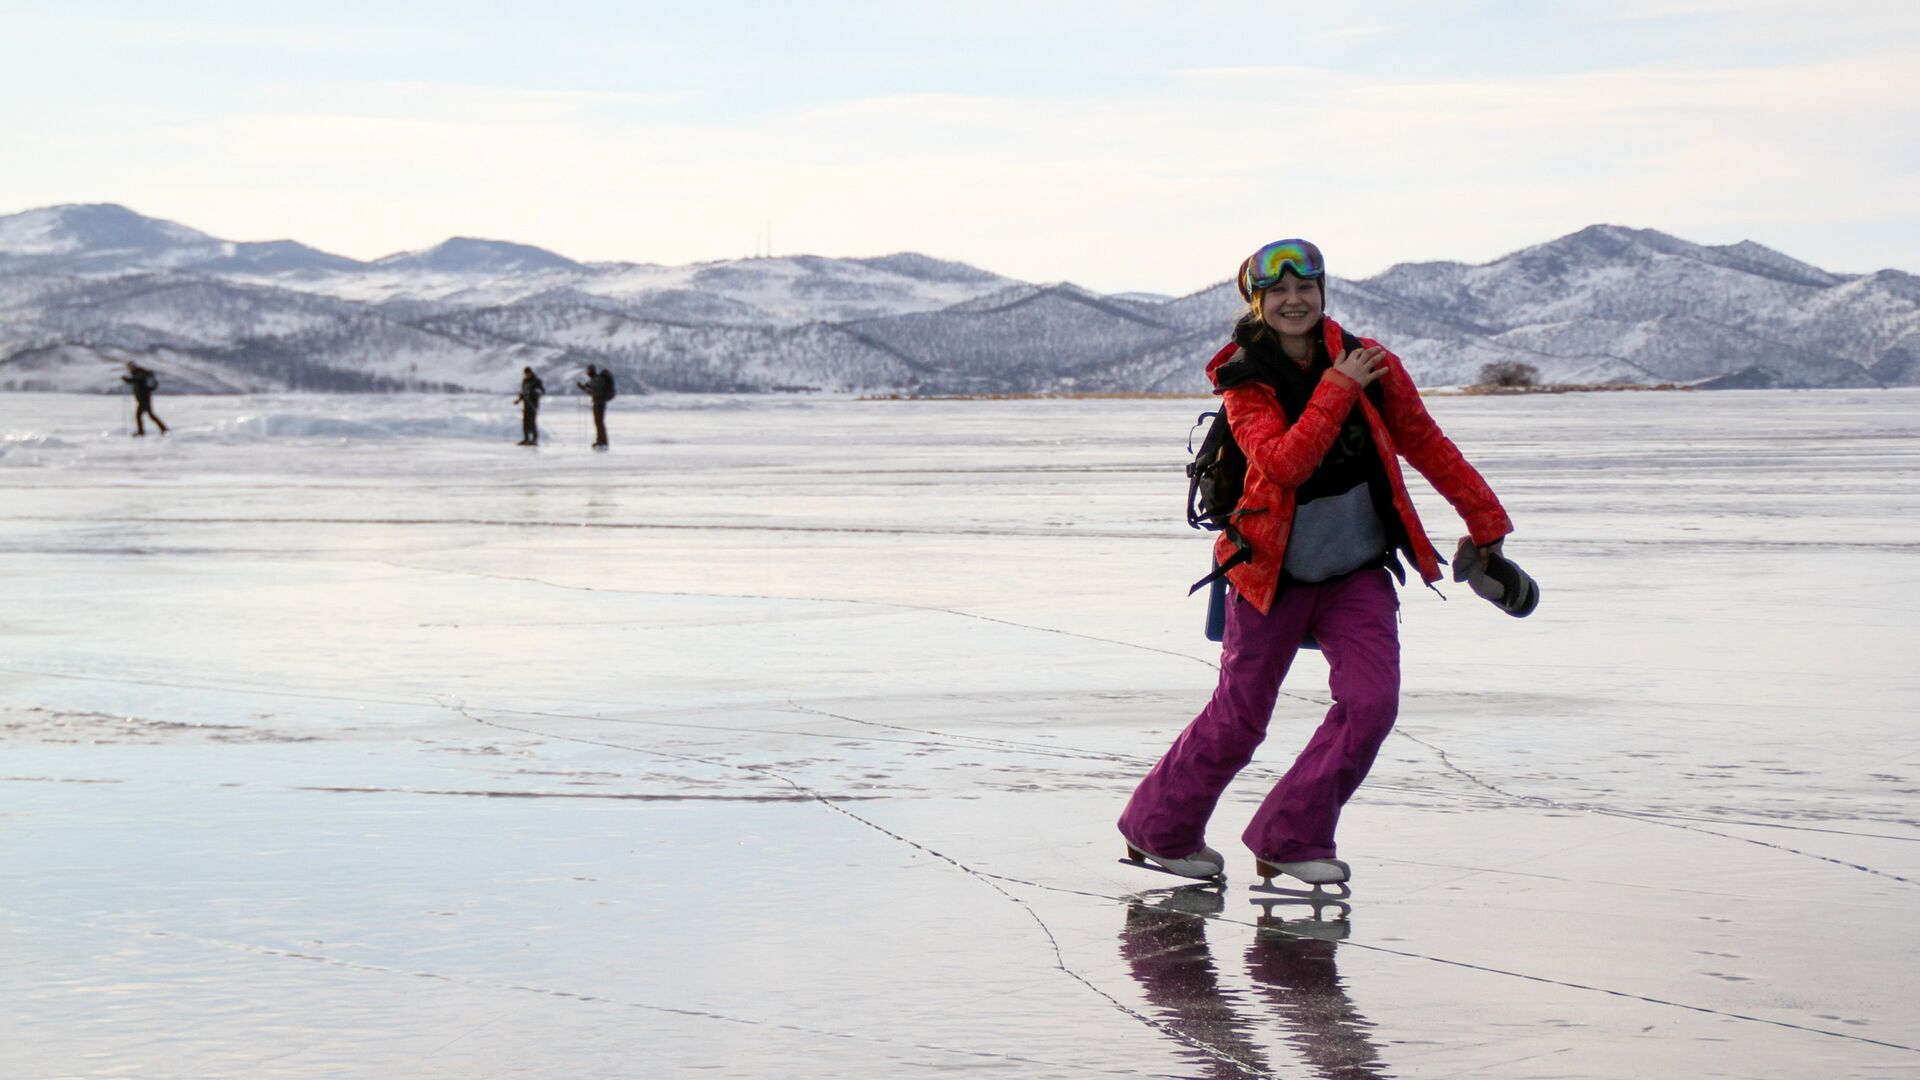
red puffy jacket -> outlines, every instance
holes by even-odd
[[[1439,558],[1420,523],[1396,460],[1403,455],[1461,515],[1475,544],[1489,544],[1512,532],[1512,522],[1487,484],[1427,413],[1417,390],[1398,357],[1387,351],[1380,379],[1385,405],[1377,410],[1356,381],[1331,369],[1322,377],[1298,421],[1290,424],[1273,387],[1261,382],[1245,382],[1220,391],[1216,371],[1240,350],[1230,343],[1206,366],[1249,467],[1238,508],[1263,510],[1235,518],[1236,527],[1252,547],[1252,559],[1227,571],[1235,590],[1266,614],[1276,593],[1295,508],[1295,492],[1316,470],[1356,402],[1367,424],[1391,489],[1392,503],[1411,542],[1411,553],[1418,573],[1428,584],[1440,579]],[[1323,318],[1323,335],[1329,356],[1340,357],[1344,335],[1333,319]],[[1215,558],[1224,563],[1236,550],[1224,533],[1216,539]],[[1379,346],[1373,339],[1359,338],[1365,347]]]

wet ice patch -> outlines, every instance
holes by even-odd
[[[312,735],[297,735],[266,728],[231,724],[169,721],[132,716],[37,707],[0,707],[0,744],[82,744],[86,745],[212,743],[244,744],[313,742],[320,738]]]
[[[46,435],[26,433],[0,435],[0,465],[42,465],[48,455],[73,449],[75,444],[67,439]]]
[[[205,434],[214,441],[235,443],[262,440],[329,440],[378,441],[428,439],[511,441],[518,432],[518,426],[503,416],[443,415],[435,412],[413,417],[385,416],[375,419],[323,414],[278,413],[240,417],[214,425]]]

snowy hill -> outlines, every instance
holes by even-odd
[[[1226,339],[1243,303],[1227,281],[1172,300],[1145,292],[1102,296],[1069,284],[1036,285],[917,253],[846,259],[799,255],[679,265],[580,262],[532,245],[461,237],[365,263],[288,240],[233,242],[110,204],[56,206],[0,217],[0,389],[119,390],[118,369],[130,358],[157,369],[169,390],[447,389],[511,392],[524,365],[546,373],[565,392],[585,363],[608,365],[631,392],[780,390],[963,392],[1076,390],[1204,392],[1204,362]],[[1368,279],[1329,281],[1329,312],[1353,331],[1388,343],[1423,384],[1468,384],[1492,360],[1532,363],[1547,381],[1798,387],[1920,385],[1920,277],[1894,269],[1861,276],[1831,273],[1751,242],[1706,247],[1657,231],[1598,224],[1480,265],[1408,262]]]
[[[1756,367],[1771,374],[1773,386],[1833,386],[1880,385],[1872,366],[1900,344],[1920,342],[1920,293],[1912,276],[1889,271],[1860,280],[1832,274],[1749,242],[1722,247],[1695,245],[1659,232],[1598,225],[1477,267],[1460,264],[1399,265],[1364,283],[1385,295],[1443,312],[1479,329],[1493,342],[1552,358],[1541,370],[1553,370],[1553,361],[1603,356],[1635,365],[1659,380],[1693,381]]]
[[[848,330],[910,359],[922,373],[926,390],[938,392],[1034,391],[1056,387],[1076,369],[1126,356],[1169,336],[1169,326],[1072,286],[1038,287],[1022,286],[935,312],[900,315],[848,324]]]
[[[320,274],[357,271],[365,265],[355,260],[332,254],[289,240],[258,242],[243,242],[227,245],[228,254],[192,264],[191,269],[211,273],[312,276]]]
[[[423,251],[395,254],[376,260],[373,265],[386,270],[423,271],[462,274],[506,275],[549,270],[585,272],[588,267],[541,248],[508,242],[456,237]]]
[[[114,271],[175,268],[231,255],[231,246],[196,230],[172,223],[144,217],[117,205],[69,205],[35,210],[0,218],[0,269],[61,272]]]

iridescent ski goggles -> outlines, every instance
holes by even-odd
[[[1242,263],[1237,281],[1243,300],[1251,301],[1254,291],[1271,287],[1279,281],[1283,273],[1290,271],[1303,280],[1318,280],[1325,276],[1325,265],[1320,251],[1312,242],[1295,238],[1272,242],[1263,246]]]

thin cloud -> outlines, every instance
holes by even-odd
[[[1177,69],[1170,74],[1177,80],[1199,83],[1250,83],[1283,85],[1299,85],[1301,80],[1319,80],[1325,78],[1332,69],[1323,67],[1270,65],[1266,66],[1230,66]]]
[[[187,18],[159,20],[93,13],[70,8],[8,13],[9,34],[20,36],[57,35],[64,37],[77,36],[96,44],[179,45],[204,45],[233,48],[321,52],[352,52],[365,50],[370,37],[364,28],[309,22],[277,23],[249,25],[229,21],[197,22]]]
[[[1713,16],[1762,15],[1806,10],[1805,0],[1619,0],[1613,3],[1583,4],[1581,11],[1585,17],[1603,20],[1651,20]],[[1837,9],[1846,5],[1836,2],[1833,7]]]
[[[625,91],[544,87],[495,86],[420,80],[357,84],[336,95],[337,99],[357,104],[374,114],[401,111],[455,116],[479,113],[504,113],[516,116],[551,116],[580,114],[607,107],[655,109],[701,101],[706,92],[693,89],[654,91]]]
[[[1282,64],[1235,64],[1233,51],[1123,43],[1114,54],[1147,59],[1137,67],[1088,63],[1034,81],[902,76],[918,55],[905,46],[873,70],[832,68],[823,93],[747,94],[718,67],[622,65],[633,77],[574,87],[575,69],[470,63],[509,28],[477,19],[449,64],[356,65],[350,75],[316,65],[260,63],[247,87],[181,78],[180,93],[145,95],[95,79],[7,122],[9,144],[31,146],[30,166],[0,175],[0,206],[110,198],[235,239],[287,236],[365,258],[462,234],[522,239],[580,258],[686,262],[748,252],[770,219],[783,249],[847,255],[919,250],[1034,279],[1179,293],[1225,277],[1251,246],[1274,235],[1312,235],[1355,277],[1413,257],[1487,258],[1599,220],[1653,227],[1707,241],[1837,236],[1838,260],[1813,243],[1788,250],[1813,262],[1910,265],[1920,230],[1920,184],[1906,132],[1920,127],[1920,59],[1896,36],[1858,45],[1867,28],[1841,15],[1820,49],[1673,56],[1667,29],[1612,29],[1605,48],[1567,50],[1560,65],[1433,64],[1430,50],[1398,57],[1390,23],[1433,18],[1408,7],[1340,28],[1386,35],[1364,64],[1313,65],[1333,53],[1302,46]],[[1752,20],[1761,39],[1777,39],[1796,16]],[[1700,4],[1629,2],[1629,11],[1702,10]],[[1243,16],[1220,6],[1195,17],[1236,26]],[[1125,13],[1127,34],[1152,22],[1145,5]],[[975,11],[960,17],[982,35],[998,26]],[[1309,108],[1278,92],[1311,83]],[[615,45],[581,37],[566,56]],[[1008,40],[1009,63],[1031,39]],[[490,70],[522,85],[488,85]],[[887,26],[912,28],[899,8]],[[1657,35],[1663,49],[1630,47]],[[16,66],[16,83],[42,85]]]
[[[590,258],[681,262],[712,256],[714,235],[758,230],[766,218],[792,247],[856,254],[920,248],[1010,272],[1045,262],[1041,277],[1179,292],[1222,275],[1202,253],[1211,245],[1236,250],[1267,229],[1340,238],[1343,264],[1360,273],[1436,248],[1462,258],[1491,256],[1600,219],[1686,232],[1681,223],[1806,219],[1813,199],[1913,218],[1920,208],[1872,143],[1814,153],[1785,154],[1782,143],[1812,146],[1829,124],[1805,87],[1819,81],[1840,98],[1868,95],[1898,76],[1894,57],[1871,62],[1711,72],[1624,70],[1574,75],[1380,86],[1342,74],[1305,116],[1259,102],[1222,110],[1207,96],[1089,102],[943,94],[884,96],[712,125],[641,115],[611,123],[584,109],[555,118],[503,108],[446,116],[254,115],[229,132],[238,174],[295,170],[343,188],[379,189],[381,176],[409,175],[412,192],[394,192],[365,225],[406,217],[420,247],[447,233],[489,230]],[[1059,252],[1111,250],[1116,243],[1149,255],[1135,268],[1073,264]],[[1303,184],[1290,146],[1326,147],[1325,179]],[[1283,140],[1248,139],[1250,129],[1285,132]],[[1909,110],[1901,95],[1876,107]],[[368,255],[367,241],[335,244]],[[512,206],[539,197],[537,214]]]

